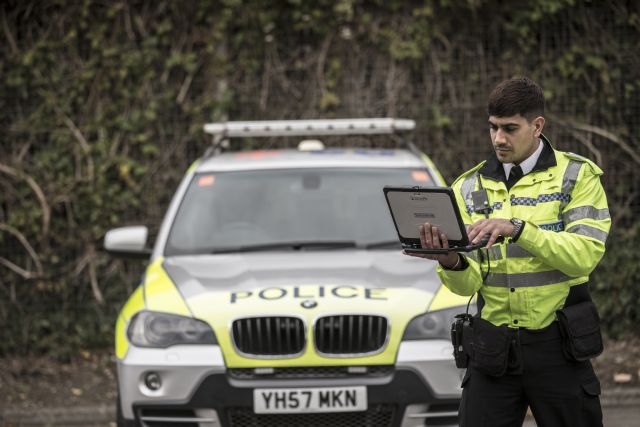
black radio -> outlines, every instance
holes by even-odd
[[[467,368],[469,363],[469,357],[468,353],[470,349],[465,349],[465,334],[468,335],[472,334],[472,316],[466,313],[460,313],[462,314],[457,314],[451,328],[451,339],[454,349],[453,353],[457,369],[458,368]],[[466,343],[470,342],[471,336],[466,336]]]

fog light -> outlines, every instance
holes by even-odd
[[[160,375],[154,372],[150,372],[145,375],[144,382],[146,386],[149,390],[156,391],[160,389],[162,384],[161,380]]]

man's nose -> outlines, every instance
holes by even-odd
[[[495,131],[494,143],[498,144],[506,143],[505,132],[499,128]]]

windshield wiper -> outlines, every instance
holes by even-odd
[[[386,240],[388,241],[384,241],[374,242],[362,245],[362,248],[367,249],[371,249],[394,248],[403,248],[398,240]]]
[[[279,250],[283,249],[296,250],[313,249],[324,250],[328,250],[348,248],[355,248],[357,244],[353,241],[294,241],[292,242],[283,242],[249,245],[228,247],[214,248],[209,252],[213,254],[241,252],[253,252]]]

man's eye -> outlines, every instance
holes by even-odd
[[[504,128],[505,132],[510,133],[512,133],[516,131],[518,129],[515,127],[509,127],[509,126]]]

